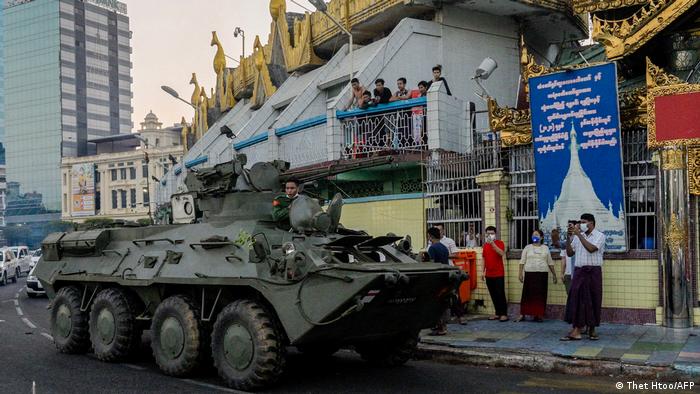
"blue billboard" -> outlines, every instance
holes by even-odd
[[[556,227],[565,232],[569,220],[578,220],[583,213],[592,213],[596,219],[596,228],[606,235],[606,251],[622,252],[627,250],[621,140],[616,67],[613,62],[594,66],[531,78],[529,83],[540,228],[548,234]]]

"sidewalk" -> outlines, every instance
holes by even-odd
[[[696,381],[700,381],[700,329],[670,329],[658,326],[609,324],[602,324],[597,331],[600,337],[598,341],[589,341],[585,335],[581,341],[561,342],[560,338],[569,332],[570,326],[559,320],[548,320],[542,323],[526,321],[516,323],[512,321],[503,322],[484,320],[470,320],[467,325],[450,324],[448,336],[429,336],[427,331],[422,334],[419,356],[452,362],[482,365],[517,367],[547,372],[552,371],[590,375],[601,375],[620,374],[651,377],[691,377]]]

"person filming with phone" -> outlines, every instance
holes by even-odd
[[[566,250],[569,257],[575,257],[574,270],[570,291],[567,302],[566,321],[573,326],[569,334],[560,339],[564,341],[580,340],[583,328],[588,326],[588,334],[590,341],[599,339],[595,329],[600,325],[602,302],[602,275],[603,255],[605,247],[605,235],[596,229],[595,217],[589,213],[584,213],[577,224],[569,222],[567,232]]]

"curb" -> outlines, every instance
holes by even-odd
[[[593,359],[570,358],[562,356],[557,356],[547,353],[506,349],[493,350],[481,348],[455,348],[444,346],[419,343],[415,358],[451,364],[512,368],[522,369],[539,372],[552,372],[585,376],[620,375],[643,379],[660,379],[664,380],[677,379],[690,379],[696,382],[700,382],[700,373],[693,369],[676,369],[671,366],[663,367],[643,365],[636,365],[613,361]]]

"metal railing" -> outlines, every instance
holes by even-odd
[[[366,157],[374,153],[381,152],[403,153],[427,150],[428,146],[428,139],[426,129],[426,105],[422,104],[409,108],[390,109],[386,112],[373,112],[365,114],[359,112],[355,115],[341,120],[341,125],[344,137],[342,154],[344,158],[357,158]]]
[[[480,173],[503,168],[500,141],[483,141],[472,147],[471,151],[467,153],[446,152],[440,151],[433,152],[426,164],[426,178],[425,182],[427,202],[426,213],[428,225],[443,224],[447,235],[455,240],[459,247],[476,247],[482,244],[483,225],[482,221],[483,211],[481,189],[475,180]]]

